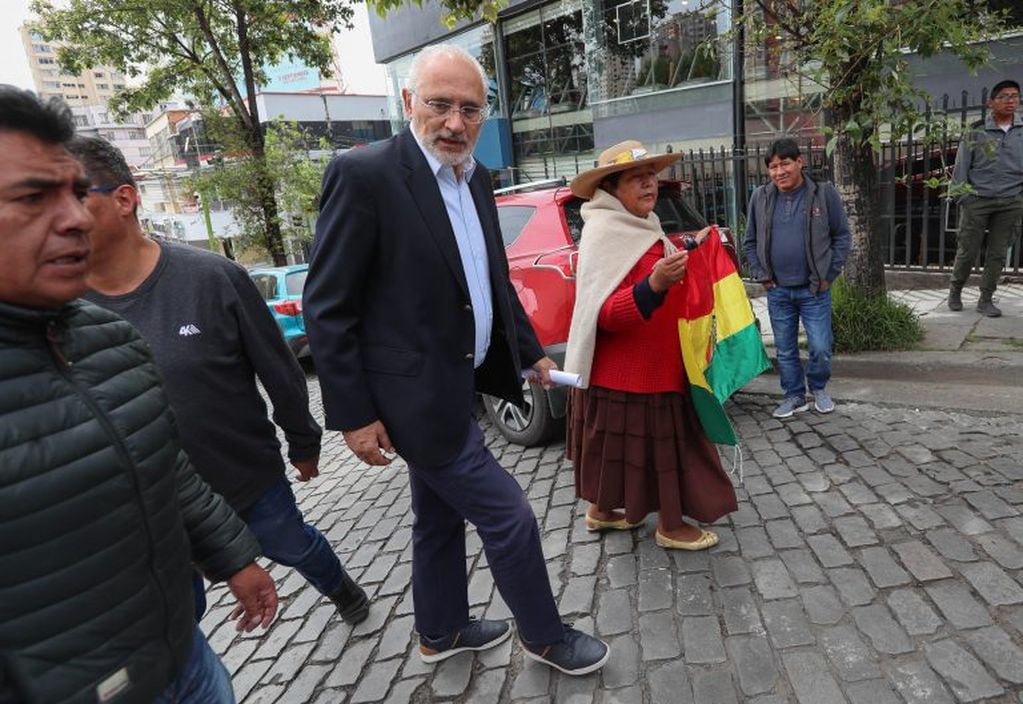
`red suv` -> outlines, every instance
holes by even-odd
[[[496,200],[502,233],[510,269],[510,277],[541,344],[549,356],[562,366],[575,297],[575,271],[578,245],[583,225],[580,209],[584,201],[573,195],[562,178],[553,182],[545,182],[498,190]],[[565,388],[557,387],[551,391],[526,383],[524,387],[525,408],[485,395],[484,402],[487,413],[505,437],[516,443],[529,446],[540,444],[552,438],[563,426],[567,395]],[[705,219],[683,200],[682,192],[689,185],[678,182],[662,182],[655,210],[666,233],[675,241],[706,226]],[[729,234],[722,229],[723,242],[738,266],[734,247]]]

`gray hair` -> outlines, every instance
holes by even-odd
[[[406,83],[408,89],[413,92],[417,91],[421,72],[423,68],[431,59],[441,56],[464,59],[476,68],[480,76],[482,92],[485,100],[489,90],[490,80],[485,70],[477,59],[465,49],[454,44],[442,43],[429,46],[420,51],[412,61]]]

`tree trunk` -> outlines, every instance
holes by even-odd
[[[265,141],[260,123],[255,80],[248,34],[248,19],[243,2],[234,2],[239,52],[241,59],[246,90],[247,113],[251,123],[247,130],[247,136],[256,166],[257,181],[254,185],[257,190],[257,199],[262,210],[266,247],[272,258],[275,266],[285,266],[287,261],[281,229],[274,180],[270,175],[266,164]]]
[[[279,210],[276,200],[273,180],[267,172],[264,151],[260,147],[259,154],[252,155],[257,164],[258,183],[254,184],[258,192],[258,198],[262,211],[265,236],[265,245],[273,260],[275,266],[284,266],[288,264],[280,224]]]
[[[851,286],[871,295],[884,295],[886,291],[882,252],[882,238],[877,175],[873,152],[869,144],[860,144],[846,136],[841,136],[834,152],[834,169],[835,185],[845,206],[852,238],[852,248],[844,270],[845,280]]]

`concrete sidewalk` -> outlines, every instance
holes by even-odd
[[[888,403],[910,404],[925,407],[993,412],[1017,412],[1020,406],[1017,388],[1023,387],[1023,284],[1007,284],[1000,287],[995,296],[996,303],[1003,311],[1002,318],[987,318],[974,311],[978,293],[975,287],[963,291],[964,310],[958,313],[947,309],[947,290],[890,290],[891,298],[911,306],[920,316],[926,335],[918,350],[914,351],[836,354],[833,359],[833,378],[829,388],[836,399]],[[774,356],[773,337],[765,297],[752,298],[754,311],[760,321],[769,356]],[[777,377],[767,373],[744,387],[747,392],[780,395]]]

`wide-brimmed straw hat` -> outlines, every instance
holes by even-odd
[[[652,163],[658,172],[682,158],[682,153],[651,155],[640,141],[627,140],[606,149],[599,155],[597,167],[579,174],[571,181],[570,188],[575,195],[585,199],[591,198],[596,188],[607,175]]]

